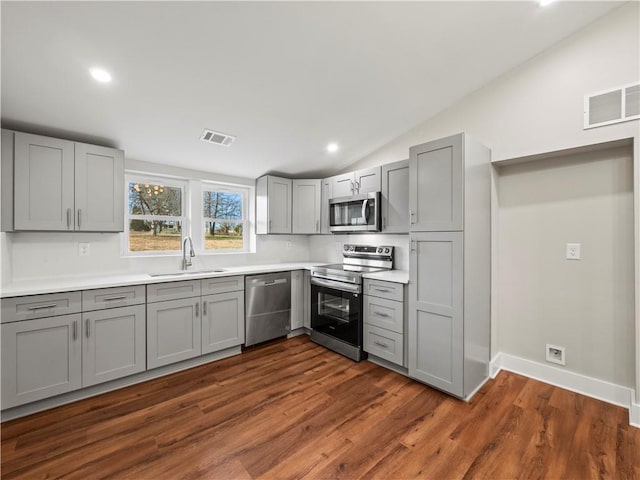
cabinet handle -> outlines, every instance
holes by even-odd
[[[415,224],[414,217],[415,217],[415,213],[412,209],[409,213],[410,213],[410,224]]]
[[[67,211],[67,228],[70,229],[71,229],[71,208],[68,208]]]
[[[72,337],[74,341],[77,340],[77,320],[74,320],[73,323],[73,332]]]
[[[316,220],[316,232],[319,232],[319,220]]]
[[[205,300],[203,303],[203,315],[206,316],[207,314],[207,303]]]
[[[90,320],[88,317],[85,321],[86,337],[89,338],[90,336]]]
[[[391,316],[388,314],[376,311],[377,312],[374,312],[375,315],[381,317],[387,317],[387,318]]]
[[[411,243],[410,251],[413,252],[417,251],[416,250],[416,242],[414,241],[409,242]]]
[[[360,183],[356,181],[355,184],[355,188],[356,192],[354,193],[359,194],[360,184]]]
[[[78,209],[77,215],[78,219],[77,222],[78,220],[78,225],[77,225],[80,229],[81,223],[81,209]]]
[[[34,311],[44,309],[53,308],[57,306],[56,302],[52,304],[49,304],[36,306],[32,307],[28,307],[28,310]]]
[[[379,292],[388,293],[389,293],[392,291],[388,289],[377,288],[373,289]]]
[[[374,341],[374,344],[379,346],[383,348],[387,348],[390,346],[387,344],[382,342],[376,341]]]
[[[199,315],[199,303],[198,301],[195,305],[195,316],[198,317]]]
[[[123,300],[127,298],[126,294],[121,296],[118,296],[106,298],[103,299],[103,301],[110,301]]]
[[[272,225],[272,220],[269,220],[268,225],[268,233],[271,233]]]
[[[350,181],[351,187],[350,186],[351,190],[351,193],[354,194],[355,188],[354,182],[352,181]]]

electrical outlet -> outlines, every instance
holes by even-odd
[[[546,361],[562,365],[566,365],[565,347],[558,346],[546,344]]]
[[[79,243],[78,246],[78,255],[81,256],[89,256],[90,254],[90,244],[88,243]]]
[[[567,243],[566,248],[566,259],[573,260],[580,260],[581,252],[580,253],[581,247],[582,246],[578,243]]]

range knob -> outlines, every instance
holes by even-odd
[[[349,246],[345,244],[343,248],[346,252],[347,251],[349,250]]]
[[[387,254],[391,251],[390,250],[389,248],[385,248],[384,251],[385,254]]]
[[[380,247],[377,248],[377,253],[382,253],[383,251],[384,250]]]
[[[355,246],[351,245],[349,249],[349,250],[353,252],[354,250],[355,252]]]

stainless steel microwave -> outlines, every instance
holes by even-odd
[[[381,212],[380,204],[381,192],[370,193],[345,197],[334,198],[329,200],[329,228],[331,232],[341,233],[352,232],[379,232]]]

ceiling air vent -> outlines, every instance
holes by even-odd
[[[587,129],[622,122],[640,118],[640,84],[634,84],[585,96],[584,105],[584,129]]]
[[[203,141],[210,143],[227,147],[231,145],[235,141],[236,137],[231,135],[207,129],[205,129],[202,134],[200,138]]]

